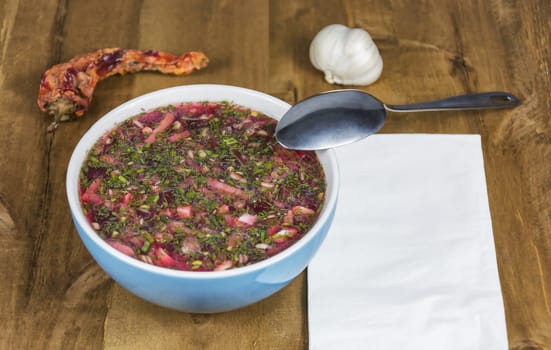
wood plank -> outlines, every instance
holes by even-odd
[[[36,38],[36,49],[40,52],[45,52],[49,41],[47,35],[39,28],[50,27],[49,21],[55,16],[56,6],[44,6],[45,18],[39,18],[24,5],[11,2],[2,4],[1,19],[2,26],[0,66],[0,86],[3,92],[0,96],[0,137],[10,148],[10,152],[0,152],[0,209],[2,213],[3,223],[0,233],[0,257],[2,285],[0,292],[0,306],[4,311],[0,317],[0,323],[5,331],[0,339],[0,348],[16,348],[29,340],[17,335],[19,331],[27,331],[32,334],[36,329],[24,326],[25,306],[28,302],[28,276],[33,247],[44,220],[43,208],[45,200],[45,189],[48,179],[43,175],[47,163],[45,159],[49,142],[46,134],[38,131],[44,121],[38,115],[34,104],[40,72],[40,67],[48,58],[44,55],[34,55],[27,43],[30,37]],[[10,62],[18,62],[19,66],[29,69],[14,69]]]
[[[538,167],[532,172],[533,164],[551,164],[549,149],[549,134],[541,131],[549,130],[548,96],[544,96],[550,87],[548,62],[543,64],[543,55],[549,55],[549,45],[542,45],[539,33],[546,22],[549,30],[550,7],[542,2],[526,2],[517,4],[501,1],[495,5],[473,1],[458,3],[457,13],[475,12],[477,17],[457,16],[458,27],[464,37],[464,54],[471,66],[471,85],[478,90],[511,90],[525,101],[523,105],[513,110],[484,113],[479,116],[480,130],[483,139],[486,171],[494,234],[504,298],[510,345],[513,349],[549,343],[551,331],[551,317],[548,296],[551,286],[549,278],[551,258],[541,251],[551,243],[542,232],[549,229],[549,205],[548,196],[551,173],[548,167]],[[530,18],[522,18],[527,12],[522,9],[523,4],[531,4]],[[531,88],[534,76],[542,77],[534,83],[539,87]],[[526,303],[531,303],[530,312],[526,312]]]
[[[2,193],[16,227],[17,238],[26,243],[17,245],[11,244],[9,249],[1,252],[3,266],[15,265],[6,258],[18,259],[13,270],[11,290],[16,293],[15,314],[10,316],[14,326],[8,331],[7,348],[67,348],[100,347],[102,343],[103,321],[106,310],[105,297],[111,282],[86,252],[72,226],[65,194],[65,174],[67,162],[73,147],[100,108],[94,103],[85,122],[68,124],[52,135],[44,131],[50,119],[36,108],[37,91],[41,73],[52,64],[68,59],[77,53],[86,52],[109,45],[108,41],[116,41],[126,46],[132,46],[130,40],[126,43],[110,33],[112,29],[93,21],[82,20],[81,13],[95,13],[107,23],[120,23],[119,30],[129,27],[123,33],[130,33],[132,18],[136,19],[133,2],[119,3],[119,7],[97,1],[92,9],[87,1],[49,3],[38,11],[35,3],[24,1],[15,4],[8,16],[13,16],[15,28],[3,42],[2,83],[5,91],[13,90],[13,95],[2,96],[3,115],[10,114],[12,118],[2,118],[2,139],[8,141],[14,152],[3,153],[1,163],[18,165],[2,167]],[[15,254],[11,250],[19,246],[23,250]],[[8,62],[19,62],[15,67]],[[101,100],[101,90],[96,97]],[[113,95],[108,93],[106,99]]]
[[[185,349],[203,349],[207,350],[226,349],[305,349],[306,340],[303,336],[305,329],[289,316],[299,314],[305,301],[300,296],[305,280],[302,275],[272,297],[251,306],[231,312],[207,315],[185,313],[164,309],[139,299],[118,286],[114,288],[110,301],[110,310],[105,326],[105,339],[104,350],[135,349],[138,343],[143,349],[176,346]]]
[[[269,58],[265,54],[268,50],[268,9],[266,1],[248,1],[244,0],[234,1],[206,1],[196,0],[183,2],[176,0],[165,0],[161,1],[143,1],[139,27],[135,28],[138,33],[139,40],[138,45],[142,48],[157,47],[172,52],[195,50],[204,51],[211,60],[207,69],[192,75],[175,79],[169,76],[160,76],[156,74],[141,74],[136,76],[137,81],[135,94],[139,94],[153,90],[172,86],[199,83],[206,83],[235,85],[262,91],[266,91],[267,63]]]

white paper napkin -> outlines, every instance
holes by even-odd
[[[338,207],[333,225],[324,244],[308,268],[308,313],[310,349],[393,349],[469,349],[508,349],[503,303],[498,275],[486,187],[480,137],[476,135],[384,135],[380,134],[351,145],[336,149],[342,181]]]

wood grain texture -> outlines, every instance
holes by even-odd
[[[95,263],[82,245],[72,225],[65,196],[65,172],[70,155],[80,136],[104,113],[128,99],[156,89],[191,83],[218,83],[242,86],[265,91],[292,103],[321,91],[335,88],[324,81],[322,74],[311,66],[308,57],[308,46],[315,33],[327,24],[338,23],[368,29],[379,47],[385,64],[381,79],[364,89],[390,104],[409,103],[473,91],[502,90],[514,92],[524,103],[514,110],[393,115],[388,118],[383,133],[481,133],[496,250],[511,349],[551,349],[551,51],[551,2],[544,0],[432,1],[384,0],[237,0],[43,1],[5,0],[0,3],[0,139],[4,147],[0,159],[0,349],[115,349],[140,348],[233,349],[304,349],[308,346],[305,273],[273,297],[245,309],[217,315],[194,315],[172,312],[146,303],[117,286]],[[203,49],[212,60],[206,70],[182,78],[149,73],[110,78],[98,85],[89,111],[79,121],[62,125],[54,135],[44,133],[50,119],[38,110],[35,102],[41,73],[53,64],[67,60],[76,54],[113,46],[181,52]]]

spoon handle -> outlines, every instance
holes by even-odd
[[[518,105],[522,102],[518,98],[511,94],[506,92],[486,92],[482,93],[478,93],[462,95],[433,101],[414,104],[400,105],[383,105],[387,111],[398,112],[411,112],[434,111],[457,110],[489,109],[498,108],[510,108]]]

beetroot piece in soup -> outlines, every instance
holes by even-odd
[[[125,254],[147,263],[174,269],[198,271],[222,270],[248,265],[265,259],[285,249],[301,238],[313,225],[319,215],[324,197],[325,181],[323,170],[314,152],[293,151],[282,148],[273,137],[276,121],[262,114],[231,103],[196,102],[168,106],[143,113],[122,123],[103,136],[92,148],[82,168],[80,179],[80,198],[84,212],[92,227],[108,244]]]

